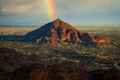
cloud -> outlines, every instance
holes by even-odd
[[[78,13],[87,12],[85,13],[89,12],[104,11],[102,12],[106,11],[110,11],[112,8],[113,10],[116,5],[115,4],[113,7],[113,1],[116,4],[117,3],[118,5],[119,1],[117,0],[55,0],[56,2],[57,9],[56,7],[56,9],[57,13],[62,15],[74,12]],[[47,12],[46,0],[0,0],[0,11],[3,12],[9,13],[22,14],[20,13],[24,14],[22,13],[33,14],[42,15],[42,16],[48,13]]]
[[[18,14],[22,13],[33,14],[40,14],[41,15],[45,13],[45,7],[44,3],[45,5],[44,0],[3,0],[5,1],[1,0],[3,1],[0,0],[1,1],[1,5],[2,5],[0,10],[2,11],[0,12],[13,13],[17,14],[18,12]]]
[[[87,23],[97,23],[97,21],[102,23],[106,22],[110,22],[110,24],[112,20],[115,24],[115,22],[119,22],[120,20],[120,4],[120,0],[55,0],[56,2],[56,8],[57,16],[63,19],[64,20],[74,22],[79,24],[79,22],[86,24]],[[47,3],[46,1],[48,0],[0,0],[0,24],[15,24],[43,24],[43,23],[48,21],[49,20],[48,17],[47,13],[48,13]]]
[[[32,5],[28,4],[24,5],[15,5],[17,4],[11,5],[12,4],[5,6],[0,10],[3,12],[16,13],[21,13],[30,11],[32,9]]]
[[[77,19],[81,19],[79,18],[84,17],[88,16],[88,17],[92,15],[92,16],[96,16],[98,17],[104,15],[106,16],[107,14],[107,16],[111,14],[113,7],[113,0],[58,0],[57,3],[57,12],[58,16],[62,16],[62,18],[67,18],[68,20]]]
[[[71,11],[75,11],[73,10],[78,11],[82,11],[80,10],[86,11],[91,10],[91,11],[95,10],[93,11],[98,10],[110,10],[112,7],[112,0],[59,0],[58,3],[59,7],[58,5],[58,8],[65,9]]]

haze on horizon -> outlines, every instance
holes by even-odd
[[[56,9],[57,17],[71,24],[78,25],[90,26],[92,25],[96,26],[105,25],[119,26],[120,24],[120,0],[55,0]],[[0,0],[0,25],[42,25],[52,20],[47,15],[48,13],[48,8],[47,10],[46,0]]]

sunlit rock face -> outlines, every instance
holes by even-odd
[[[51,32],[50,41],[51,43],[51,47],[57,47],[57,44],[58,42],[62,44],[63,43],[67,42],[68,43],[80,43],[80,36],[81,34],[77,29],[70,25],[64,22],[59,19],[58,19],[54,21],[52,27],[50,31]]]

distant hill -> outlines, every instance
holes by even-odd
[[[33,30],[32,28],[26,27],[21,27],[17,26],[15,27],[7,26],[9,27],[4,26],[0,26],[0,35],[23,35]]]

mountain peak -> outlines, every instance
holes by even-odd
[[[63,27],[67,29],[75,29],[75,27],[74,27],[70,24],[64,21],[59,18],[58,18],[52,22],[51,23],[56,27]]]
[[[63,21],[59,18],[55,19],[57,20],[53,20],[56,21]]]
[[[62,22],[63,23],[65,22],[63,21],[62,20],[58,18],[59,19],[54,20],[53,23],[55,26],[60,26]]]

